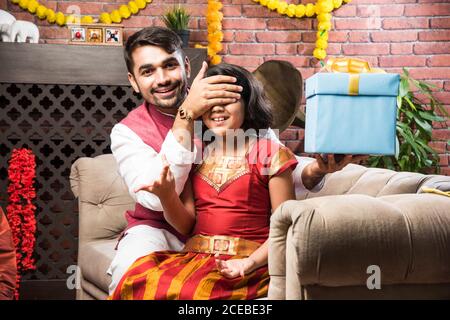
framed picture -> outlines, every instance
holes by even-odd
[[[101,43],[103,42],[103,29],[101,28],[88,28],[87,31],[87,40],[88,42]]]
[[[72,29],[71,27],[70,38],[71,36],[70,40],[73,42],[86,42],[86,29],[83,27],[73,27]]]
[[[122,42],[122,29],[120,28],[105,28],[106,30],[105,42],[109,44],[121,44]]]
[[[95,23],[93,24],[84,24],[78,25],[72,24],[68,24],[70,38],[69,40],[69,44],[94,45],[123,46],[123,25],[113,24],[115,25],[107,24]]]

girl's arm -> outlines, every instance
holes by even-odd
[[[175,190],[175,183],[173,175],[167,162],[165,162],[162,172],[159,178],[151,184],[139,187],[134,191],[136,192],[142,190],[153,193],[159,197],[163,210],[164,217],[168,223],[174,227],[178,232],[184,235],[190,234],[195,223],[195,209],[193,197],[191,181],[188,179],[185,185],[183,192],[178,196]]]
[[[239,276],[243,276],[262,266],[266,265],[268,261],[268,238],[264,243],[247,258],[227,260],[228,261],[220,260],[218,255],[216,255],[216,263],[219,271],[227,277],[232,278]],[[292,174],[292,170],[289,168],[284,171],[280,174],[271,178],[269,181],[269,191],[272,209],[272,213],[277,209],[279,205],[285,201],[295,199],[294,184]]]

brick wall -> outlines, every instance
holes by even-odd
[[[353,0],[351,4],[346,4],[334,13],[333,26],[329,36],[329,46],[327,51],[330,56],[346,55],[367,59],[373,66],[383,68],[390,72],[400,72],[405,66],[415,78],[428,80],[436,85],[441,91],[436,94],[444,103],[450,113],[450,3],[446,0]],[[301,72],[305,79],[318,71],[317,61],[312,58],[317,24],[313,18],[293,19],[271,12],[250,0],[223,0],[224,61],[239,64],[252,70],[267,59],[284,59],[293,63]],[[157,17],[174,3],[186,3],[193,17],[190,23],[192,43],[205,43],[206,35],[206,22],[204,15],[207,0],[154,0],[145,10],[123,22],[126,37],[142,27],[162,24]],[[32,21],[40,27],[41,43],[65,43],[67,38],[67,30],[40,20],[6,0],[0,0],[0,8],[9,11],[18,19]],[[81,14],[99,15],[103,11],[111,11],[128,0],[58,1],[41,0],[47,7],[65,12],[70,5],[80,6]],[[447,124],[434,125],[432,146],[438,151],[443,174],[450,175],[449,159],[450,155],[448,141],[450,139],[449,120]],[[302,152],[303,130],[289,128],[282,135],[283,141],[296,152]]]

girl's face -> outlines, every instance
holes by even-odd
[[[242,99],[234,103],[223,106],[214,106],[201,117],[206,126],[217,136],[225,136],[227,129],[237,129],[241,128],[244,121],[245,111]]]

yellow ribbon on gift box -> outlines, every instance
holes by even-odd
[[[450,191],[442,191],[438,189],[434,188],[431,188],[429,187],[424,186],[421,188],[424,193],[433,193],[445,196],[450,197]]]
[[[337,73],[337,72],[349,74],[349,84],[348,95],[359,95],[359,85],[360,73],[385,73],[385,71],[381,69],[377,68],[372,68],[368,62],[364,60],[355,58],[329,58],[324,68],[326,70],[329,72]]]

